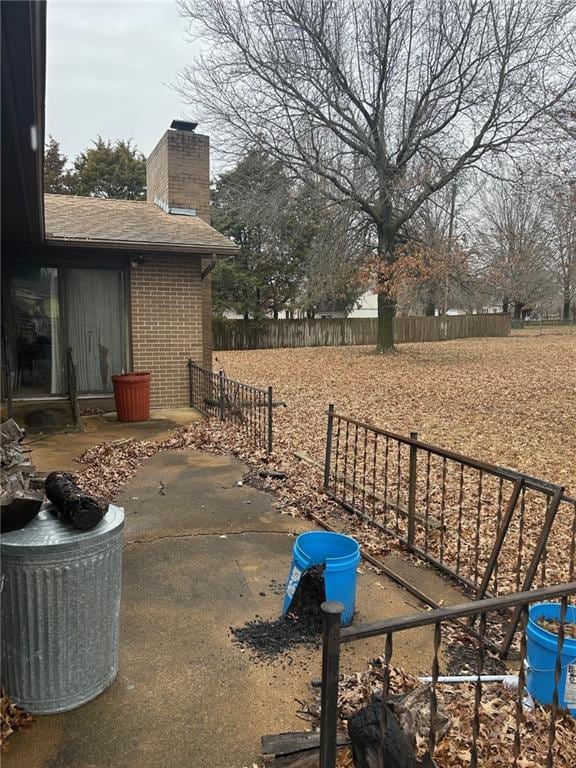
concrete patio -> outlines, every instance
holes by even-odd
[[[320,650],[300,650],[282,663],[267,665],[253,661],[247,651],[232,642],[228,628],[241,625],[257,616],[270,619],[279,615],[283,595],[272,580],[282,583],[287,576],[295,535],[312,527],[308,522],[279,513],[273,496],[238,483],[247,469],[240,461],[197,451],[162,452],[147,460],[116,501],[126,509],[123,590],[119,676],[112,686],[92,702],[66,714],[37,717],[31,727],[11,738],[3,758],[4,768],[192,768],[240,768],[258,763],[261,735],[308,727],[297,715],[297,701],[309,697],[309,682],[320,675]],[[411,613],[418,608],[413,597],[362,565],[358,588],[358,622]],[[427,629],[410,632],[395,645],[394,662],[413,670],[429,670],[432,637]],[[34,451],[33,458],[41,471],[67,465],[78,446],[55,434]],[[382,642],[374,640],[343,647],[343,671],[358,671],[367,659],[383,652]]]

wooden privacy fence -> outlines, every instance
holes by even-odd
[[[214,319],[213,324],[214,351],[301,347],[371,345],[376,343],[377,318],[358,318],[330,319],[306,320],[271,320],[255,321]],[[510,316],[503,314],[468,315],[434,317],[418,316],[400,316],[394,320],[394,335],[396,343],[436,341],[462,338],[507,336],[510,331]]]

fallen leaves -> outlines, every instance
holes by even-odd
[[[478,763],[483,768],[501,768],[514,765],[515,744],[519,738],[518,768],[539,768],[547,764],[549,744],[550,712],[538,706],[531,710],[524,710],[521,720],[517,716],[517,691],[497,683],[484,683],[476,746]],[[438,704],[443,720],[437,734],[437,744],[434,754],[435,764],[440,768],[468,768],[472,760],[475,686],[469,683],[437,684]],[[338,705],[340,719],[345,722],[352,714],[372,700],[373,696],[381,694],[385,675],[385,662],[382,657],[372,660],[363,672],[344,676],[339,684]],[[576,763],[576,719],[559,714],[555,721],[556,735],[552,749],[554,768],[573,768]],[[422,703],[430,694],[430,686],[420,683],[417,678],[398,667],[390,666],[389,671],[389,697],[409,694],[408,700]],[[314,725],[319,724],[319,693],[316,689],[315,697],[307,709]],[[421,758],[428,747],[428,742],[421,728],[414,728],[418,750]]]
[[[24,728],[32,722],[32,716],[13,703],[6,695],[3,689],[0,689],[0,746],[4,746],[8,738],[11,734]]]

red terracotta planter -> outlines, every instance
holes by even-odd
[[[150,384],[151,374],[147,372],[137,372],[112,376],[117,416],[118,421],[127,422],[136,422],[149,420],[150,414]]]

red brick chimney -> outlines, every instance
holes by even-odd
[[[210,224],[209,153],[209,137],[195,133],[196,124],[182,121],[174,120],[147,159],[147,201],[155,203],[168,213],[186,215],[197,215]]]

